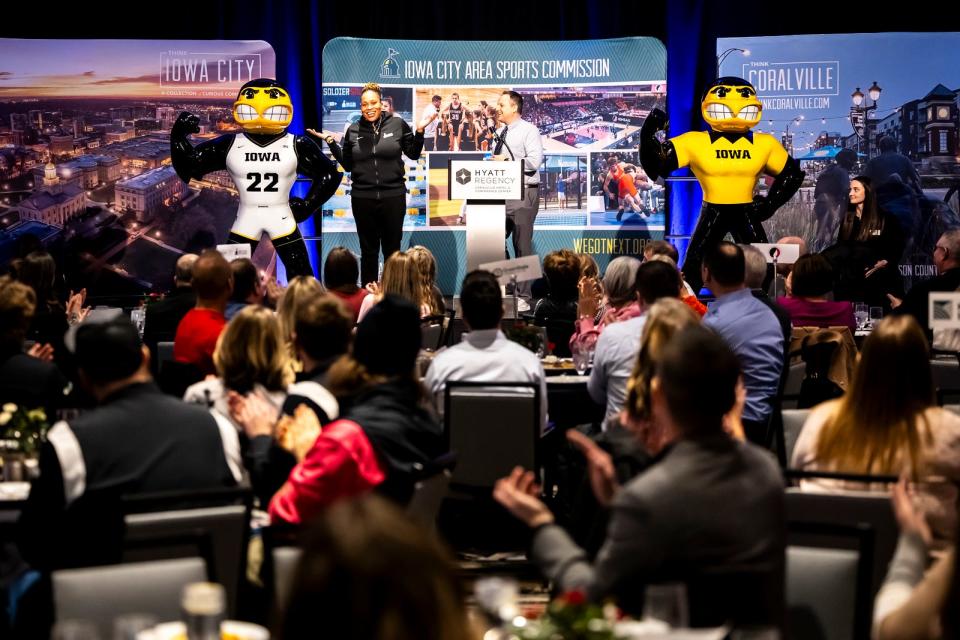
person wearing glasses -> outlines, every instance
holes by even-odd
[[[960,290],[960,229],[952,229],[944,232],[937,240],[933,254],[933,262],[937,269],[938,275],[932,278],[918,282],[913,286],[902,300],[894,296],[889,297],[894,314],[911,314],[925,331],[929,329],[928,300],[930,292],[946,292]]]

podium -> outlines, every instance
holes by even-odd
[[[448,175],[448,198],[452,200],[466,200],[466,236],[467,272],[478,269],[481,264],[504,260],[505,232],[505,201],[510,200],[519,200],[523,198],[523,162],[518,161],[449,160]]]

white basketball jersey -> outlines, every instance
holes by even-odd
[[[289,133],[264,146],[255,143],[241,132],[236,137],[227,155],[226,166],[238,190],[240,203],[237,218],[232,231],[247,238],[258,240],[263,232],[274,238],[290,234],[296,227],[289,205],[290,193],[296,181],[298,160],[294,145],[295,134]]]
[[[239,192],[241,207],[247,206],[287,204],[291,190],[296,180],[298,159],[294,147],[294,134],[289,133],[265,146],[260,146],[251,140],[241,132],[236,137],[228,153],[226,162],[227,168]]]

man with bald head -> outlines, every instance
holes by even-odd
[[[157,353],[157,342],[173,342],[177,327],[187,312],[195,306],[196,300],[191,284],[193,267],[198,256],[192,253],[188,253],[181,256],[176,263],[173,289],[162,299],[147,306],[143,336],[143,343],[150,349],[152,367],[158,362]]]
[[[217,250],[207,250],[195,261],[192,271],[192,285],[196,298],[196,305],[183,318],[178,326],[174,342],[174,359],[178,362],[192,364],[204,375],[215,373],[212,356],[219,336],[226,324],[225,309],[233,289],[233,276],[229,263]]]

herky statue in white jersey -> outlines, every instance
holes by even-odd
[[[293,117],[293,108],[288,92],[273,79],[255,79],[242,86],[233,107],[234,120],[245,129],[242,133],[229,133],[193,147],[187,138],[190,134],[199,132],[199,117],[188,112],[181,113],[171,130],[171,155],[173,167],[182,180],[199,179],[213,171],[228,170],[239,192],[239,208],[228,238],[228,243],[246,243],[255,249],[263,233],[268,234],[290,278],[299,275],[313,275],[305,244],[296,223],[309,219],[337,189],[342,177],[335,164],[323,154],[317,143],[310,136],[295,135],[286,131]],[[305,199],[289,195],[298,174],[310,179],[311,185]]]

